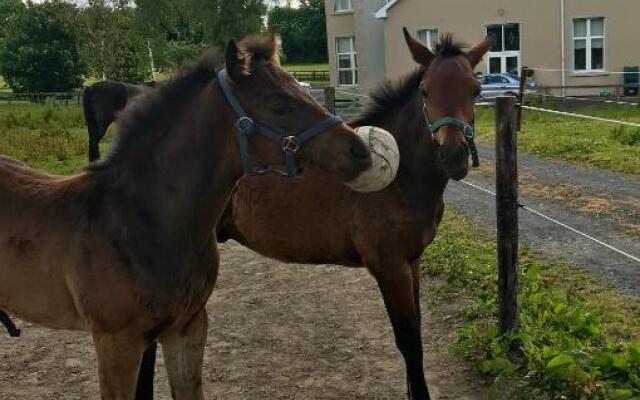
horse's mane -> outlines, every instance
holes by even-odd
[[[357,126],[378,125],[381,121],[385,121],[390,116],[401,110],[407,104],[417,95],[419,86],[424,74],[423,68],[417,68],[416,70],[402,77],[398,80],[387,80],[376,88],[370,93],[370,99],[364,110],[357,116],[349,122],[351,126]]]
[[[388,117],[403,109],[418,93],[419,86],[424,74],[424,68],[421,67],[395,81],[387,80],[376,88],[370,93],[370,100],[363,111],[349,122],[351,126],[358,126],[375,125],[388,119]],[[445,34],[440,39],[435,50],[435,56],[444,58],[457,57],[465,54],[464,50],[467,46],[464,44],[453,40],[453,36],[449,34]]]
[[[435,49],[435,53],[436,57],[440,56],[441,57],[447,58],[460,56],[465,54],[464,49],[468,47],[467,45],[461,42],[456,42],[451,34],[444,34],[440,39]]]
[[[91,171],[102,171],[109,170],[127,156],[130,150],[135,147],[151,145],[155,141],[160,140],[162,136],[168,132],[167,126],[169,126],[176,113],[186,104],[185,99],[194,94],[216,78],[216,70],[223,65],[224,59],[217,50],[210,50],[193,63],[181,68],[171,80],[158,85],[155,89],[142,94],[133,101],[131,105],[126,107],[118,119],[118,130],[117,141],[105,159],[92,164],[87,169]]]

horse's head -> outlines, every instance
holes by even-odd
[[[230,87],[244,111],[250,119],[244,119],[237,115],[239,129],[247,129],[251,138],[249,145],[252,155],[262,163],[269,164],[279,164],[286,160],[288,172],[295,169],[293,161],[311,162],[328,171],[337,173],[344,182],[353,179],[371,165],[371,155],[365,143],[341,120],[333,116],[323,107],[289,74],[280,68],[276,36],[251,36],[237,43],[231,40],[226,51],[226,70]],[[245,170],[247,165],[245,156]]]
[[[424,45],[410,36],[405,27],[404,34],[413,59],[423,67],[424,73],[420,88],[424,101],[424,108],[428,129],[439,147],[439,156],[442,166],[448,177],[457,180],[463,179],[468,173],[469,161],[469,149],[465,135],[473,138],[473,124],[475,100],[480,93],[480,85],[474,74],[474,69],[491,46],[491,38],[487,37],[484,41],[466,52],[462,51],[462,46],[453,42],[450,36],[443,37],[434,54]]]

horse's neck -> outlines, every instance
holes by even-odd
[[[186,240],[190,242],[209,240],[214,226],[223,210],[235,183],[243,172],[236,153],[235,132],[232,117],[217,88],[209,87],[187,105],[181,115],[177,116],[170,129],[155,145],[148,149],[148,168],[134,168],[126,172],[119,187],[136,207],[142,207],[148,214],[145,219],[154,222],[154,234],[159,241]]]
[[[438,148],[427,130],[422,110],[422,100],[418,97],[407,104],[403,110],[397,114],[397,130],[408,137],[398,138],[401,163],[398,177],[400,185],[406,186],[410,198],[418,204],[422,204],[432,199],[441,197],[448,180],[438,161]]]

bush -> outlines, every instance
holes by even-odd
[[[74,5],[55,0],[39,4],[30,2],[9,21],[3,46],[0,50],[0,73],[14,92],[61,92],[82,86],[84,67],[79,55],[79,43],[78,36],[71,24],[78,14],[78,9]]]

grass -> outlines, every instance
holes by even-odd
[[[22,104],[0,104],[0,154],[9,156],[23,161],[34,167],[53,174],[66,175],[79,172],[87,163],[88,140],[87,133],[81,108],[76,105],[68,106],[49,104],[44,105]]]
[[[283,68],[288,71],[329,71],[329,65],[325,63],[320,63],[318,64],[283,64]]]
[[[453,353],[473,360],[480,372],[494,378],[496,395],[507,390],[513,393],[512,397],[525,399],[616,400],[640,398],[640,303],[621,296],[591,275],[578,271],[558,262],[547,259],[525,248],[520,253],[519,329],[515,334],[499,336],[495,316],[497,312],[497,291],[496,250],[493,236],[457,213],[448,211],[439,230],[438,237],[424,255],[424,269],[426,273],[441,278],[446,284],[434,295],[435,306],[449,302],[452,297],[465,298],[467,306],[463,310],[466,322],[458,331]]]
[[[546,113],[524,110],[523,128],[519,135],[518,144],[520,149],[525,152],[547,158],[563,160],[577,163],[590,167],[595,167],[623,173],[640,174],[640,128],[626,127],[612,124],[553,115]],[[640,123],[640,108],[631,106],[596,104],[569,108],[566,111],[624,121]],[[494,109],[483,108],[477,111],[478,138],[484,142],[493,142],[495,134]],[[552,109],[559,109],[556,101],[544,101],[534,105]]]

